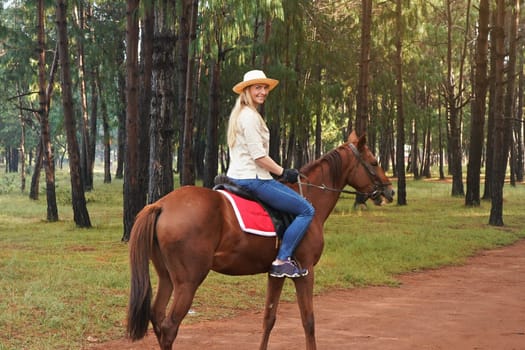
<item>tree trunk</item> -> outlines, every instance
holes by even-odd
[[[359,77],[356,102],[356,111],[355,130],[358,136],[366,135],[368,129],[369,109],[369,70],[371,43],[372,4],[372,0],[362,0],[361,21],[361,39],[360,48],[359,71]],[[360,194],[357,194],[355,198],[354,208],[358,207],[358,205],[365,203],[367,198]]]
[[[356,109],[356,119],[355,123],[356,133],[360,136],[366,134],[368,126],[369,111],[368,100],[369,74],[370,53],[371,47],[371,34],[372,12],[372,0],[362,0],[361,29],[361,38],[359,70],[359,84],[357,92]]]
[[[90,75],[91,75],[91,87],[90,85],[91,92],[90,109],[88,141],[87,162],[87,177],[89,184],[85,187],[90,190],[94,188],[94,170],[96,155],[97,130],[98,116],[99,91],[98,87],[96,68],[93,68],[93,70]]]
[[[184,184],[183,164],[184,160],[184,148],[183,144],[185,129],[186,92],[188,63],[191,19],[192,9],[191,4],[193,0],[183,0],[181,3],[181,9],[179,18],[178,29],[177,54],[178,52],[177,63],[177,91],[178,95],[177,114],[178,115],[177,122],[178,126],[177,130],[177,138],[179,141],[179,147],[177,151],[178,155],[177,160],[177,171],[181,174],[179,179],[180,185]]]
[[[115,177],[118,179],[123,179],[124,175],[124,164],[126,144],[126,111],[127,107],[126,100],[126,76],[124,73],[118,72],[118,91],[120,103],[122,108],[118,114],[118,127],[117,150],[117,165],[115,173]],[[122,66],[124,62],[123,57],[118,66]]]
[[[425,132],[425,147],[424,160],[422,166],[421,172],[421,176],[423,176],[426,178],[431,178],[431,161],[432,139],[432,134],[430,116],[428,118],[428,123]]]
[[[87,192],[93,189],[93,181],[92,166],[90,162],[91,157],[89,153],[91,148],[89,143],[90,137],[90,129],[88,111],[86,80],[84,56],[84,41],[85,19],[85,13],[82,1],[78,1],[75,10],[76,14],[77,40],[77,54],[79,81],[81,114],[82,114],[80,126],[81,128],[81,140],[80,159],[81,175],[83,179],[84,188]]]
[[[195,185],[195,177],[193,157],[193,128],[194,124],[193,105],[194,101],[193,92],[193,81],[194,65],[193,52],[189,52],[189,48],[194,46],[191,44],[188,45],[188,59],[186,76],[185,95],[184,129],[183,146],[183,166],[181,174],[182,181],[182,185]],[[198,0],[187,0],[186,6],[188,6],[190,15],[189,30],[189,35],[190,43],[195,42],[195,34],[197,22],[198,6]]]
[[[396,120],[397,128],[396,151],[396,170],[398,179],[397,200],[398,205],[407,205],[406,192],[405,163],[404,158],[404,148],[405,142],[404,121],[403,98],[403,68],[402,45],[404,33],[403,27],[402,8],[402,0],[396,0],[396,54],[395,58],[396,74],[396,87],[397,115]]]
[[[217,45],[219,54],[217,60],[213,59],[210,60],[210,69],[211,75],[209,93],[209,104],[210,108],[207,126],[206,149],[205,153],[206,159],[204,182],[204,186],[211,188],[214,184],[214,179],[217,174],[218,164],[218,132],[220,109],[220,82],[222,47],[221,41]]]
[[[515,100],[516,72],[517,37],[518,35],[517,31],[519,19],[519,0],[514,0],[514,3],[509,7],[510,11],[508,16],[509,22],[507,26],[508,30],[508,59],[506,67],[506,72],[507,76],[506,81],[506,91],[504,105],[505,129],[505,143],[504,147],[510,152],[510,159],[509,163],[510,167],[510,184],[515,187],[516,183],[516,159],[515,144],[513,141],[513,131],[516,118]]]
[[[479,15],[478,33],[475,58],[475,67],[474,96],[472,103],[472,111],[470,137],[469,160],[467,170],[467,189],[465,199],[465,205],[470,206],[480,206],[480,180],[481,162],[483,146],[484,125],[486,108],[486,95],[488,83],[487,76],[487,62],[489,21],[490,13],[489,0],[480,0]]]
[[[524,141],[524,134],[525,124],[523,118],[524,99],[525,91],[524,87],[525,83],[524,66],[525,57],[520,54],[518,70],[518,84],[517,113],[515,123],[516,145],[517,150],[516,151],[516,179],[519,183],[524,181],[525,162],[524,159],[525,148]],[[524,48],[523,44],[520,40],[520,45],[522,52]]]
[[[391,117],[393,109],[392,99],[390,94],[390,96],[381,96],[381,107],[382,121],[379,127],[381,137],[379,139],[379,156],[380,164],[384,171],[386,172],[390,170],[390,163],[392,159],[395,159],[394,142],[393,122]],[[392,165],[395,166],[395,161],[392,161]]]
[[[142,35],[140,35],[141,50],[140,51],[141,55],[139,72],[140,76],[139,93],[139,107],[138,129],[138,158],[137,171],[139,183],[139,188],[138,192],[140,196],[136,201],[144,204],[148,202],[149,171],[150,161],[150,112],[152,96],[152,79],[155,19],[155,0],[151,0],[143,3],[144,7],[144,17],[142,21]]]
[[[441,97],[439,97],[438,100],[438,139],[439,161],[439,174],[440,174],[439,178],[440,180],[444,180],[445,178],[444,165],[443,139],[442,124],[443,126],[442,117],[442,108]]]
[[[417,118],[414,118],[411,123],[412,127],[412,139],[411,154],[410,171],[413,173],[414,179],[419,179],[420,175],[419,174],[419,149],[418,126],[418,122]]]
[[[204,179],[205,152],[206,148],[205,146],[206,140],[206,124],[208,115],[201,111],[201,105],[199,102],[200,95],[204,95],[204,92],[199,94],[203,68],[207,69],[206,65],[203,62],[203,52],[196,48],[194,55],[195,68],[193,89],[194,93],[194,103],[192,103],[192,112],[194,116],[193,154],[194,164],[194,178]]]
[[[58,209],[56,201],[54,157],[51,142],[48,114],[49,116],[49,94],[47,94],[45,72],[45,29],[44,0],[39,0],[38,5],[39,16],[38,41],[39,60],[38,64],[39,78],[39,107],[41,139],[46,177],[47,221],[54,222],[59,220],[58,213]]]
[[[261,18],[260,3],[258,0],[255,4],[256,8],[254,16],[254,22],[252,26],[253,30],[252,43],[251,54],[251,58],[249,63],[251,67],[257,67],[257,51],[255,48],[257,47],[259,40],[259,28],[261,27],[261,23],[262,19]],[[263,56],[263,62],[262,66],[264,70],[265,64],[265,59]]]
[[[124,211],[123,215],[124,223],[124,232],[122,240],[128,242],[135,217],[144,205],[141,199],[138,163],[138,158],[139,147],[138,140],[139,134],[138,129],[139,109],[138,78],[139,72],[138,65],[139,23],[138,25],[139,0],[128,0],[126,12],[127,23],[126,40],[127,43],[126,52],[126,143],[124,169]]]
[[[98,105],[100,96],[99,93],[100,90],[98,86],[100,82],[98,78],[99,74],[98,73],[99,66],[97,62],[92,63],[89,71],[91,95],[89,123],[88,146],[88,180],[91,182],[85,187],[93,189],[94,174],[96,157],[97,130],[98,116]],[[86,28],[88,32],[87,34],[90,39],[89,44],[94,46],[97,41],[92,21],[93,15],[93,5],[89,2],[87,2],[87,8],[85,12],[87,23],[88,21]]]
[[[488,107],[487,130],[486,142],[487,146],[486,150],[485,179],[485,185],[482,199],[489,200],[492,198],[492,189],[494,170],[493,172],[494,147],[493,149],[494,143],[495,114],[496,82],[495,78],[496,74],[496,64],[497,60],[496,55],[496,41],[492,35],[493,29],[491,29],[489,35],[490,35],[489,48],[490,59],[489,61],[490,67],[489,80],[489,98]],[[491,24],[489,24],[489,28],[494,28],[494,24],[496,21],[496,13],[494,10],[491,14]]]
[[[31,181],[29,196],[30,199],[37,200],[39,199],[39,190],[40,176],[43,163],[42,137],[40,137],[39,141],[36,147],[36,152],[34,164],[34,169]]]
[[[504,109],[504,91],[505,47],[504,43],[505,35],[504,30],[505,4],[505,0],[497,0],[495,21],[492,36],[495,43],[496,54],[495,71],[495,87],[494,106],[493,155],[492,192],[492,197],[489,224],[495,226],[503,226],[503,190],[508,153],[505,147],[505,132]]]
[[[20,135],[19,151],[20,167],[20,188],[21,192],[24,192],[26,187],[26,164],[25,157],[26,159],[25,150],[25,144],[26,122],[22,109],[23,108],[19,108],[19,116],[21,132]],[[22,106],[22,98],[19,90],[18,97],[18,102],[20,107]]]
[[[150,138],[148,203],[152,203],[171,191],[174,186],[172,168],[173,170],[173,145],[175,105],[174,80],[175,67],[174,48],[176,37],[170,19],[174,17],[176,4],[172,1],[164,1],[158,3],[155,16],[153,56],[152,87],[151,112],[151,122],[149,132]]]
[[[457,102],[455,87],[456,83],[452,68],[452,35],[453,27],[451,5],[451,0],[446,0],[447,34],[447,57],[446,61],[447,67],[447,77],[445,90],[450,131],[449,143],[450,161],[450,171],[452,175],[452,196],[464,196],[462,173],[462,160],[461,137],[461,130],[460,111]],[[458,94],[462,93],[459,90]],[[460,85],[458,89],[462,87]]]
[[[281,142],[286,132],[286,127],[281,127],[282,123],[282,113],[274,113],[271,115],[265,116],[265,105],[263,104],[260,108],[261,115],[266,118],[270,134],[269,154],[272,159],[279,163],[283,161],[281,154],[285,156],[285,143],[283,142],[283,150],[281,150]],[[260,10],[256,10],[255,21],[253,28],[253,45],[252,49],[253,54],[251,64],[252,67],[256,67],[256,43],[259,37],[259,28],[264,28],[263,36],[264,46],[268,46],[272,30],[272,21],[270,16],[266,16],[263,27]],[[265,51],[262,58],[262,70],[266,68],[269,58],[269,53]],[[287,79],[281,81],[279,89],[281,90],[283,95],[287,94]]]
[[[73,104],[73,100],[71,86],[72,86],[69,61],[66,7],[65,0],[57,0],[56,14],[58,37],[59,45],[58,45],[61,74],[62,99],[64,118],[64,125],[66,130],[68,146],[71,187],[72,203],[74,215],[74,220],[77,226],[86,228],[91,227],[89,215],[87,210],[84,189],[83,180],[80,173],[80,161],[79,148],[77,140]]]
[[[104,157],[104,183],[111,183],[112,179],[111,174],[111,134],[110,130],[108,113],[107,108],[106,101],[102,92],[103,92],[100,76],[100,73],[97,69],[96,76],[98,92],[101,98],[101,111],[102,117],[103,135]]]
[[[11,147],[13,146],[8,146],[7,155],[7,164],[8,172],[13,173],[18,172],[19,153],[17,148]]]
[[[323,114],[322,94],[321,93],[316,96],[315,101],[315,143],[314,158],[319,159],[322,154],[322,112]],[[315,68],[316,72],[315,73],[315,82],[320,88],[322,85],[322,68],[320,64],[317,64]]]

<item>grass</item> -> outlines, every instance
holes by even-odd
[[[20,350],[81,349],[87,345],[89,339],[102,342],[123,336],[129,279],[127,245],[122,242],[122,183],[119,179],[110,184],[102,184],[101,174],[96,177],[94,190],[86,195],[93,229],[78,229],[74,225],[70,203],[69,184],[65,174],[59,174],[57,193],[60,222],[46,223],[46,205],[44,188],[38,201],[28,200],[28,195],[16,189],[16,175],[8,174],[0,176],[0,318],[0,350]],[[316,294],[339,288],[349,288],[371,285],[398,285],[397,274],[462,263],[479,250],[510,244],[525,236],[523,207],[521,201],[525,194],[525,186],[521,184],[514,188],[507,185],[504,190],[504,227],[488,226],[490,202],[483,202],[477,209],[463,206],[463,199],[450,197],[450,183],[409,180],[407,184],[408,206],[391,205],[354,211],[352,196],[343,196],[325,226],[326,240],[324,253],[316,269]],[[193,313],[183,321],[188,323],[231,316],[242,310],[262,309],[266,284],[265,275],[234,277],[220,275],[212,272],[198,291],[193,306]],[[292,283],[286,282],[282,300],[294,301]]]

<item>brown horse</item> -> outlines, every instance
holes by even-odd
[[[147,206],[137,215],[129,241],[131,276],[131,287],[128,309],[127,332],[133,341],[144,338],[150,320],[162,350],[170,350],[178,332],[180,324],[190,308],[197,289],[211,270],[228,275],[243,275],[267,273],[277,253],[275,238],[264,237],[245,233],[241,230],[231,205],[223,194],[203,187],[185,186],[174,191],[152,204]],[[348,184],[378,204],[382,201],[392,202],[394,193],[391,184],[368,147],[364,135],[360,139],[352,132],[347,142],[301,169],[303,181],[292,186],[309,200],[315,208],[315,216],[308,231],[295,251],[295,258],[310,272],[307,276],[293,279],[308,349],[316,349],[313,304],[314,267],[319,260],[323,249],[323,224],[333,209],[344,187]],[[277,307],[285,279],[268,276],[267,292],[260,349],[267,349],[270,333],[275,323]],[[151,306],[152,291],[149,272],[149,259],[151,259],[158,275],[158,286],[155,300]],[[167,304],[173,293],[173,300],[170,309],[166,314]]]

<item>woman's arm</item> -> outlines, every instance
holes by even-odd
[[[259,158],[255,159],[255,161],[257,165],[267,170],[277,176],[281,176],[283,174],[284,168],[282,167],[274,161],[271,157],[267,156],[264,156]]]

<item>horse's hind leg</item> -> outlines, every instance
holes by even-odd
[[[151,321],[161,349],[164,350],[171,350],[174,341],[177,335],[180,324],[190,308],[197,289],[209,272],[209,263],[205,261],[197,262],[193,268],[188,269],[183,267],[185,265],[174,259],[168,259],[166,263],[163,258],[160,250],[157,246],[154,251],[151,258],[158,275],[158,288],[156,297],[151,310]],[[173,296],[173,301],[167,314],[166,313],[166,308],[172,294]],[[172,253],[171,257],[177,257],[181,254]],[[164,253],[165,256],[170,254]]]
[[[154,331],[160,344],[161,332],[160,326],[165,318],[167,306],[173,290],[173,285],[168,271],[160,255],[160,251],[157,247],[152,255],[152,261],[157,272],[158,276],[158,285],[155,297],[151,310],[150,317]]]
[[[174,294],[174,299],[167,317],[163,321],[160,328],[161,330],[161,335],[159,342],[162,350],[172,350],[172,345],[178,333],[179,328],[182,321],[188,312],[190,308],[198,286],[201,284],[202,280],[197,283],[191,282],[175,283]]]
[[[266,350],[268,346],[269,338],[271,332],[274,326],[276,319],[276,315],[277,309],[285,279],[283,278],[277,278],[268,276],[266,299],[264,314],[263,327],[263,335],[262,340],[260,344],[260,350]]]

